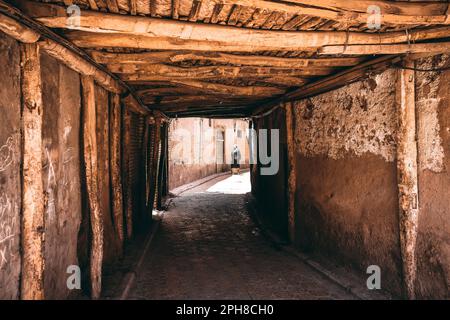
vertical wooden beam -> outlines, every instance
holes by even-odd
[[[120,247],[120,252],[122,253],[124,241],[124,226],[123,209],[124,211],[123,202],[123,190],[121,172],[121,114],[122,114],[120,98],[118,94],[113,94],[112,98],[110,127],[111,145],[111,152],[110,165],[111,171],[112,193],[113,201],[112,201],[114,221],[115,230],[119,239]]]
[[[160,209],[162,208],[162,200],[164,193],[164,180],[166,156],[166,145],[167,141],[166,128],[166,124],[163,124],[162,129],[161,127],[162,133],[160,138],[161,144],[161,151],[159,155],[159,160],[158,165],[159,163],[158,172],[158,182],[157,180],[158,185],[157,204],[157,208]]]
[[[101,290],[102,265],[103,255],[103,219],[98,196],[98,153],[97,148],[96,125],[95,87],[93,78],[89,76],[81,76],[83,99],[83,116],[82,120],[83,128],[83,150],[86,178],[86,182],[90,214],[91,232],[90,269],[91,285],[91,296],[94,300],[100,298]]]
[[[165,126],[165,135],[166,139],[165,146],[165,162],[164,164],[165,168],[164,187],[164,196],[167,196],[169,193],[169,145],[169,129],[170,123],[166,121]]]
[[[42,173],[42,123],[43,111],[41,87],[41,76],[39,48],[37,44],[22,44],[21,49],[22,94],[23,98],[22,114],[23,148],[23,178],[22,246],[22,254],[21,299],[44,299],[43,277],[44,269],[44,197]]]
[[[161,119],[156,117],[155,122],[154,130],[155,130],[153,145],[152,166],[152,174],[151,172],[152,180],[152,185],[149,204],[150,204],[153,209],[155,202],[155,196],[157,195],[158,189],[158,173],[159,151],[160,136],[161,126]]]
[[[409,299],[415,299],[416,261],[416,254],[415,256],[419,212],[418,193],[417,156],[416,125],[415,100],[415,73],[413,70],[399,69],[398,86],[397,114],[398,120],[397,155],[398,189],[399,189],[399,206],[400,240],[403,269],[403,279],[405,294]],[[414,62],[406,60],[404,65],[409,68],[414,67]]]
[[[295,213],[295,207],[296,185],[296,162],[295,141],[294,137],[295,133],[295,121],[293,113],[293,106],[292,102],[287,102],[285,105],[286,133],[287,139],[288,169],[288,186],[287,190],[288,208],[289,236],[292,243],[296,242],[295,241],[295,233],[296,229],[295,220],[296,222]]]
[[[132,189],[130,175],[130,156],[129,156],[131,141],[131,117],[130,112],[128,108],[124,108],[124,122],[123,131],[124,146],[123,150],[124,160],[123,166],[124,172],[125,177],[124,177],[126,193],[125,214],[126,227],[127,235],[127,239],[131,239],[133,232],[133,224],[132,215],[133,211],[132,202]]]
[[[148,174],[149,173],[148,168],[148,161],[149,131],[149,117],[145,116],[143,133],[142,148],[142,166],[144,178],[143,184],[144,190],[144,196],[142,200],[145,220],[148,216],[148,196],[149,184],[150,178]],[[151,210],[150,215],[151,217]]]

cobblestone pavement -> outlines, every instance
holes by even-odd
[[[352,299],[352,296],[295,257],[286,252],[279,250],[263,237],[247,213],[244,193],[249,191],[249,174],[245,173],[239,176],[220,177],[182,194],[174,200],[169,211],[164,214],[164,218],[129,295],[129,299]]]

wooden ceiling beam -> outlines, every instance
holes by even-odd
[[[124,33],[97,33],[81,31],[66,31],[65,36],[76,45],[81,48],[99,48],[103,47],[114,48],[130,48],[160,50],[181,50],[204,51],[241,52],[274,51],[286,50],[299,51],[308,51],[315,52],[317,47],[308,47],[304,46],[305,42],[292,42],[291,45],[284,44],[284,47],[278,47],[275,41],[270,45],[267,41],[267,45],[263,43],[253,44],[252,36],[248,37],[250,43],[234,43],[230,41],[225,42],[205,40],[201,41],[187,39],[164,37],[153,37],[148,35],[135,35]],[[223,25],[219,28],[226,28]],[[229,40],[233,39],[231,36]]]
[[[286,68],[259,67],[245,66],[240,67],[234,66],[214,66],[192,67],[185,67],[171,66],[163,64],[108,64],[107,67],[111,72],[119,74],[126,74],[135,75],[138,77],[159,76],[181,78],[210,79],[220,77],[235,78],[250,77],[255,78],[259,77],[286,76],[323,76],[331,73],[336,69],[330,68],[312,67],[308,67],[300,69]]]
[[[199,107],[208,102],[220,104],[220,105],[239,102],[244,101],[259,100],[257,99],[242,99],[242,97],[236,97],[220,95],[219,96],[211,95],[186,95],[184,96],[166,96],[162,97],[158,96],[150,97],[143,98],[143,102],[146,104],[156,103],[155,104],[161,105],[182,104],[199,103]]]
[[[363,12],[367,13],[369,6],[378,6],[383,14],[406,15],[412,16],[417,15],[431,16],[438,15],[445,15],[448,7],[446,3],[434,1],[427,1],[415,2],[399,1],[367,0],[350,1],[346,0],[289,0],[289,2],[298,4],[330,9],[335,10],[342,10],[356,12]]]
[[[364,55],[387,54],[421,53],[432,53],[437,54],[442,53],[446,53],[450,51],[450,42],[440,42],[436,43],[417,43],[405,44],[383,45],[351,45],[346,47],[342,46],[325,46],[320,49],[319,54],[326,55],[338,54],[343,55]]]
[[[169,92],[173,90],[180,93],[199,92],[214,94],[232,95],[235,96],[257,96],[264,97],[278,95],[284,93],[284,90],[272,87],[256,86],[247,86],[243,87],[226,85],[192,80],[173,80],[169,82],[174,85],[179,85],[183,87],[167,88],[159,88],[138,90],[137,94],[141,96],[144,95],[156,94],[158,91],[163,92]]]
[[[89,31],[91,32],[75,31],[68,33],[68,37],[76,44],[82,47],[119,47],[161,49],[176,49],[226,51],[244,51],[251,52],[265,50],[305,50],[305,48],[314,48],[326,45],[380,44],[397,43],[448,36],[449,28],[442,29],[438,32],[427,30],[413,30],[409,33],[401,32],[393,32],[381,34],[375,34],[359,32],[327,31],[302,31],[292,32],[239,28],[228,26],[196,23],[181,21],[135,16],[131,16],[93,11],[81,11],[79,27],[68,24],[65,8],[56,5],[24,1],[19,4],[25,12],[48,27]],[[429,20],[426,24],[432,24]],[[415,20],[415,25],[419,24]]]
[[[40,37],[40,34],[31,29],[32,28],[27,27],[13,19],[5,15],[0,14],[0,30],[14,38],[24,43],[33,43],[37,42]]]
[[[106,64],[138,64],[161,63],[176,63],[190,61],[208,61],[216,63],[237,65],[277,67],[285,68],[314,67],[329,67],[352,66],[362,62],[362,59],[358,57],[330,58],[289,58],[275,57],[256,55],[243,55],[218,52],[200,52],[190,51],[182,52],[170,51],[154,52],[132,53],[116,53],[97,51],[93,50],[89,52],[97,63]]]

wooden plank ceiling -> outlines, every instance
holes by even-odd
[[[383,54],[404,54],[410,52],[439,52],[450,47],[446,40],[450,35],[449,3],[433,1],[423,2],[387,1],[313,0],[268,1],[264,0],[59,0],[31,1],[15,0],[10,2],[35,20],[49,27],[88,52],[93,59],[129,84],[148,107],[163,111],[170,116],[247,116],[256,108],[280,97],[299,95],[313,85],[361,64],[370,66],[369,61]],[[79,21],[67,18],[66,8],[74,3],[82,9]],[[371,19],[371,13],[379,9],[381,14],[379,21]],[[376,22],[381,22],[381,28],[369,28]]]

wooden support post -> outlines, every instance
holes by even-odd
[[[158,182],[157,180],[158,185],[157,202],[157,208],[161,210],[162,204],[162,200],[164,193],[164,179],[165,173],[166,151],[166,147],[167,139],[166,130],[166,126],[164,123],[161,129],[162,133],[160,137],[161,145],[161,151],[159,155],[159,160],[158,165],[159,163],[158,172]]]
[[[417,156],[416,125],[415,102],[415,74],[414,70],[402,69],[399,70],[398,85],[398,106],[397,110],[398,124],[397,159],[398,182],[399,196],[399,205],[400,241],[403,266],[403,281],[405,293],[408,299],[415,299],[416,259],[415,255],[419,212],[418,193]],[[414,61],[405,61],[405,66],[409,68],[414,67]]]
[[[42,174],[42,123],[43,111],[41,87],[41,76],[39,47],[35,44],[22,44],[21,49],[23,108],[22,106],[23,136],[23,171],[22,236],[22,254],[21,299],[44,299],[43,276],[45,263],[44,258],[44,196]]]
[[[149,209],[148,204],[148,194],[150,178],[148,174],[149,173],[148,168],[148,159],[149,155],[148,151],[149,143],[149,120],[150,116],[145,116],[143,132],[142,149],[142,166],[144,177],[143,185],[144,195],[143,199],[141,199],[142,206],[142,210],[144,210],[144,219],[148,218]],[[152,213],[150,209],[150,218]]]
[[[89,76],[81,76],[83,96],[83,117],[82,121],[83,127],[83,152],[85,165],[86,181],[90,214],[91,234],[90,267],[91,287],[91,296],[94,300],[100,298],[101,290],[102,265],[103,255],[103,219],[98,196],[98,153],[97,148],[96,125],[95,87],[93,78]]]
[[[125,178],[124,176],[126,193],[125,212],[126,229],[127,233],[127,239],[131,239],[133,232],[133,221],[132,216],[133,212],[132,199],[132,189],[130,175],[130,154],[129,156],[131,141],[131,118],[130,111],[125,107],[124,114],[123,138],[124,140],[124,161],[123,165]]]
[[[296,229],[295,220],[296,222],[295,213],[295,207],[296,185],[296,163],[295,144],[294,135],[295,131],[293,109],[293,104],[289,102],[285,104],[286,131],[287,141],[288,167],[288,186],[287,190],[288,194],[288,206],[289,236],[292,243],[296,242],[295,241],[295,233]]]
[[[153,143],[152,166],[151,171],[152,169],[151,176],[152,177],[151,190],[149,203],[153,209],[154,206],[155,200],[155,197],[158,191],[157,192],[158,186],[158,171],[159,149],[161,125],[161,119],[156,117],[155,121],[154,130],[155,130],[154,139],[152,142]]]
[[[112,193],[113,199],[112,204],[113,208],[114,224],[117,235],[119,239],[120,247],[120,252],[122,253],[124,241],[124,222],[123,213],[124,209],[123,204],[123,192],[121,172],[121,114],[122,114],[120,98],[118,94],[113,94],[112,98],[110,127],[111,145],[111,157],[110,162],[112,186]]]

